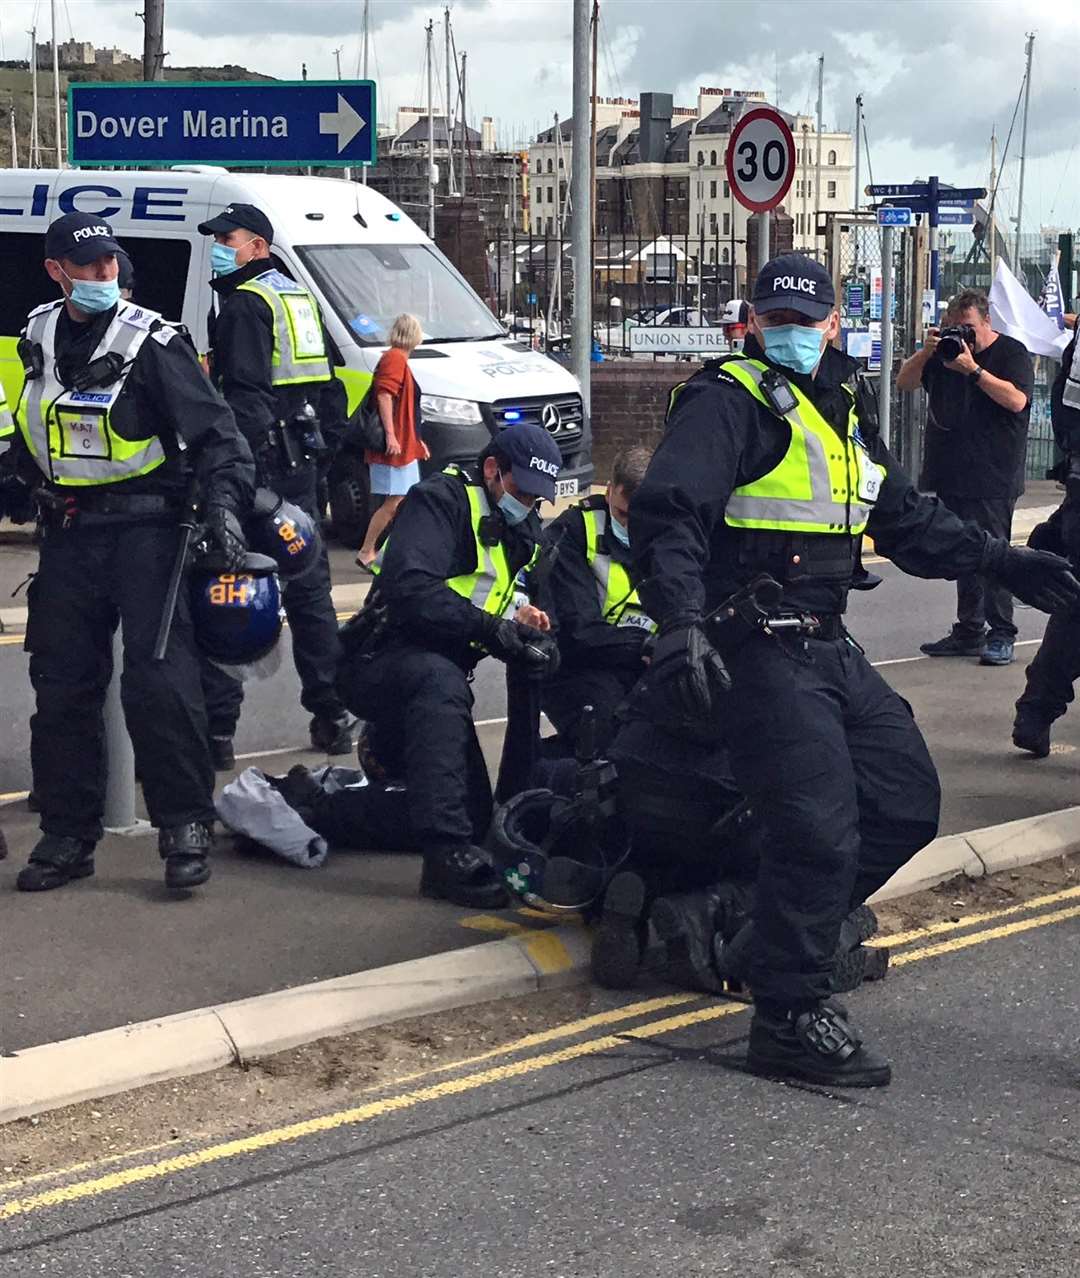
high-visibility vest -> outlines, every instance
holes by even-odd
[[[487,545],[482,537],[484,521],[492,514],[485,487],[465,480],[464,484],[469,505],[470,521],[476,548],[476,567],[474,571],[447,579],[447,586],[482,611],[498,616],[512,616],[523,601],[522,590],[510,568],[502,541]],[[377,577],[382,569],[384,556],[389,545],[388,537],[371,566],[371,570]],[[464,480],[464,472],[452,465],[444,469],[443,474]],[[520,571],[525,572],[538,560],[540,549],[536,546],[529,563]]]
[[[0,385],[0,454],[6,451],[15,433],[15,428],[13,415],[7,403],[2,383]]]
[[[805,534],[834,534],[857,535],[864,531],[887,470],[872,460],[860,434],[853,393],[844,386],[849,405],[846,435],[842,438],[800,388],[788,382],[797,404],[785,415],[777,412],[761,389],[762,376],[770,366],[759,360],[742,357],[724,360],[721,370],[772,412],[789,423],[791,439],[784,455],[770,472],[734,489],[725,508],[725,524],[737,528]],[[681,386],[672,391],[673,404]]]
[[[158,435],[130,440],[115,431],[111,413],[124,387],[140,348],[148,338],[166,345],[177,333],[157,313],[123,300],[86,363],[112,352],[123,360],[120,373],[114,382],[80,391],[66,389],[57,376],[56,330],[64,302],[60,299],[31,311],[25,332],[27,340],[41,346],[44,372],[38,377],[27,377],[16,413],[17,423],[28,449],[42,473],[52,483],[62,486],[92,486],[119,482],[147,474],[165,462],[166,455]]]
[[[640,598],[630,579],[626,568],[612,557],[605,548],[609,512],[606,505],[594,507],[583,504],[582,511],[586,537],[586,558],[597,584],[602,620],[618,627],[634,627],[652,633],[657,627],[642,609]]]
[[[312,294],[301,285],[274,268],[238,286],[236,290],[250,292],[262,298],[271,310],[273,322],[273,348],[270,383],[275,387],[327,381],[332,377],[317,304]]]

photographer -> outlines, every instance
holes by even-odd
[[[923,348],[903,363],[896,380],[900,391],[927,390],[930,410],[926,439],[922,486],[932,491],[960,518],[974,522],[995,537],[1010,538],[1015,501],[1023,492],[1027,431],[1034,380],[1031,357],[1020,342],[991,328],[988,299],[981,290],[963,290],[949,304],[942,329],[929,329]],[[957,579],[957,621],[944,639],[920,645],[928,656],[979,656],[982,665],[1002,666],[1011,664],[1016,633],[1010,592],[976,575]]]

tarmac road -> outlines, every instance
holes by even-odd
[[[230,1139],[217,1137],[0,1186],[0,1273],[17,1275],[107,1274],[131,1278],[288,1278],[308,1273],[344,1278],[470,1278],[475,1275],[629,1278],[730,1274],[745,1278],[848,1278],[874,1272],[897,1278],[1075,1278],[1080,1247],[1080,1068],[1075,953],[1080,937],[1080,888],[1049,902],[907,938],[886,981],[851,997],[856,1024],[894,1059],[895,1082],[883,1091],[839,1092],[756,1079],[739,1069],[749,1022],[741,1004],[697,999],[664,1007],[611,998],[599,1015],[548,1030],[541,1038],[352,1098],[353,1108]]]

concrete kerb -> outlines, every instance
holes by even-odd
[[[170,1079],[244,1063],[315,1040],[438,1011],[585,982],[588,969],[589,935],[581,926],[562,926],[277,992],[31,1048],[0,1059],[0,1123]],[[882,901],[913,894],[961,874],[976,878],[1080,850],[1080,810],[1079,806],[938,839],[922,851],[871,899]]]

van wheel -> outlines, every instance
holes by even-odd
[[[331,488],[329,502],[332,534],[335,540],[349,548],[356,549],[362,544],[369,518],[369,494],[367,484],[359,478],[352,477],[341,480]]]

